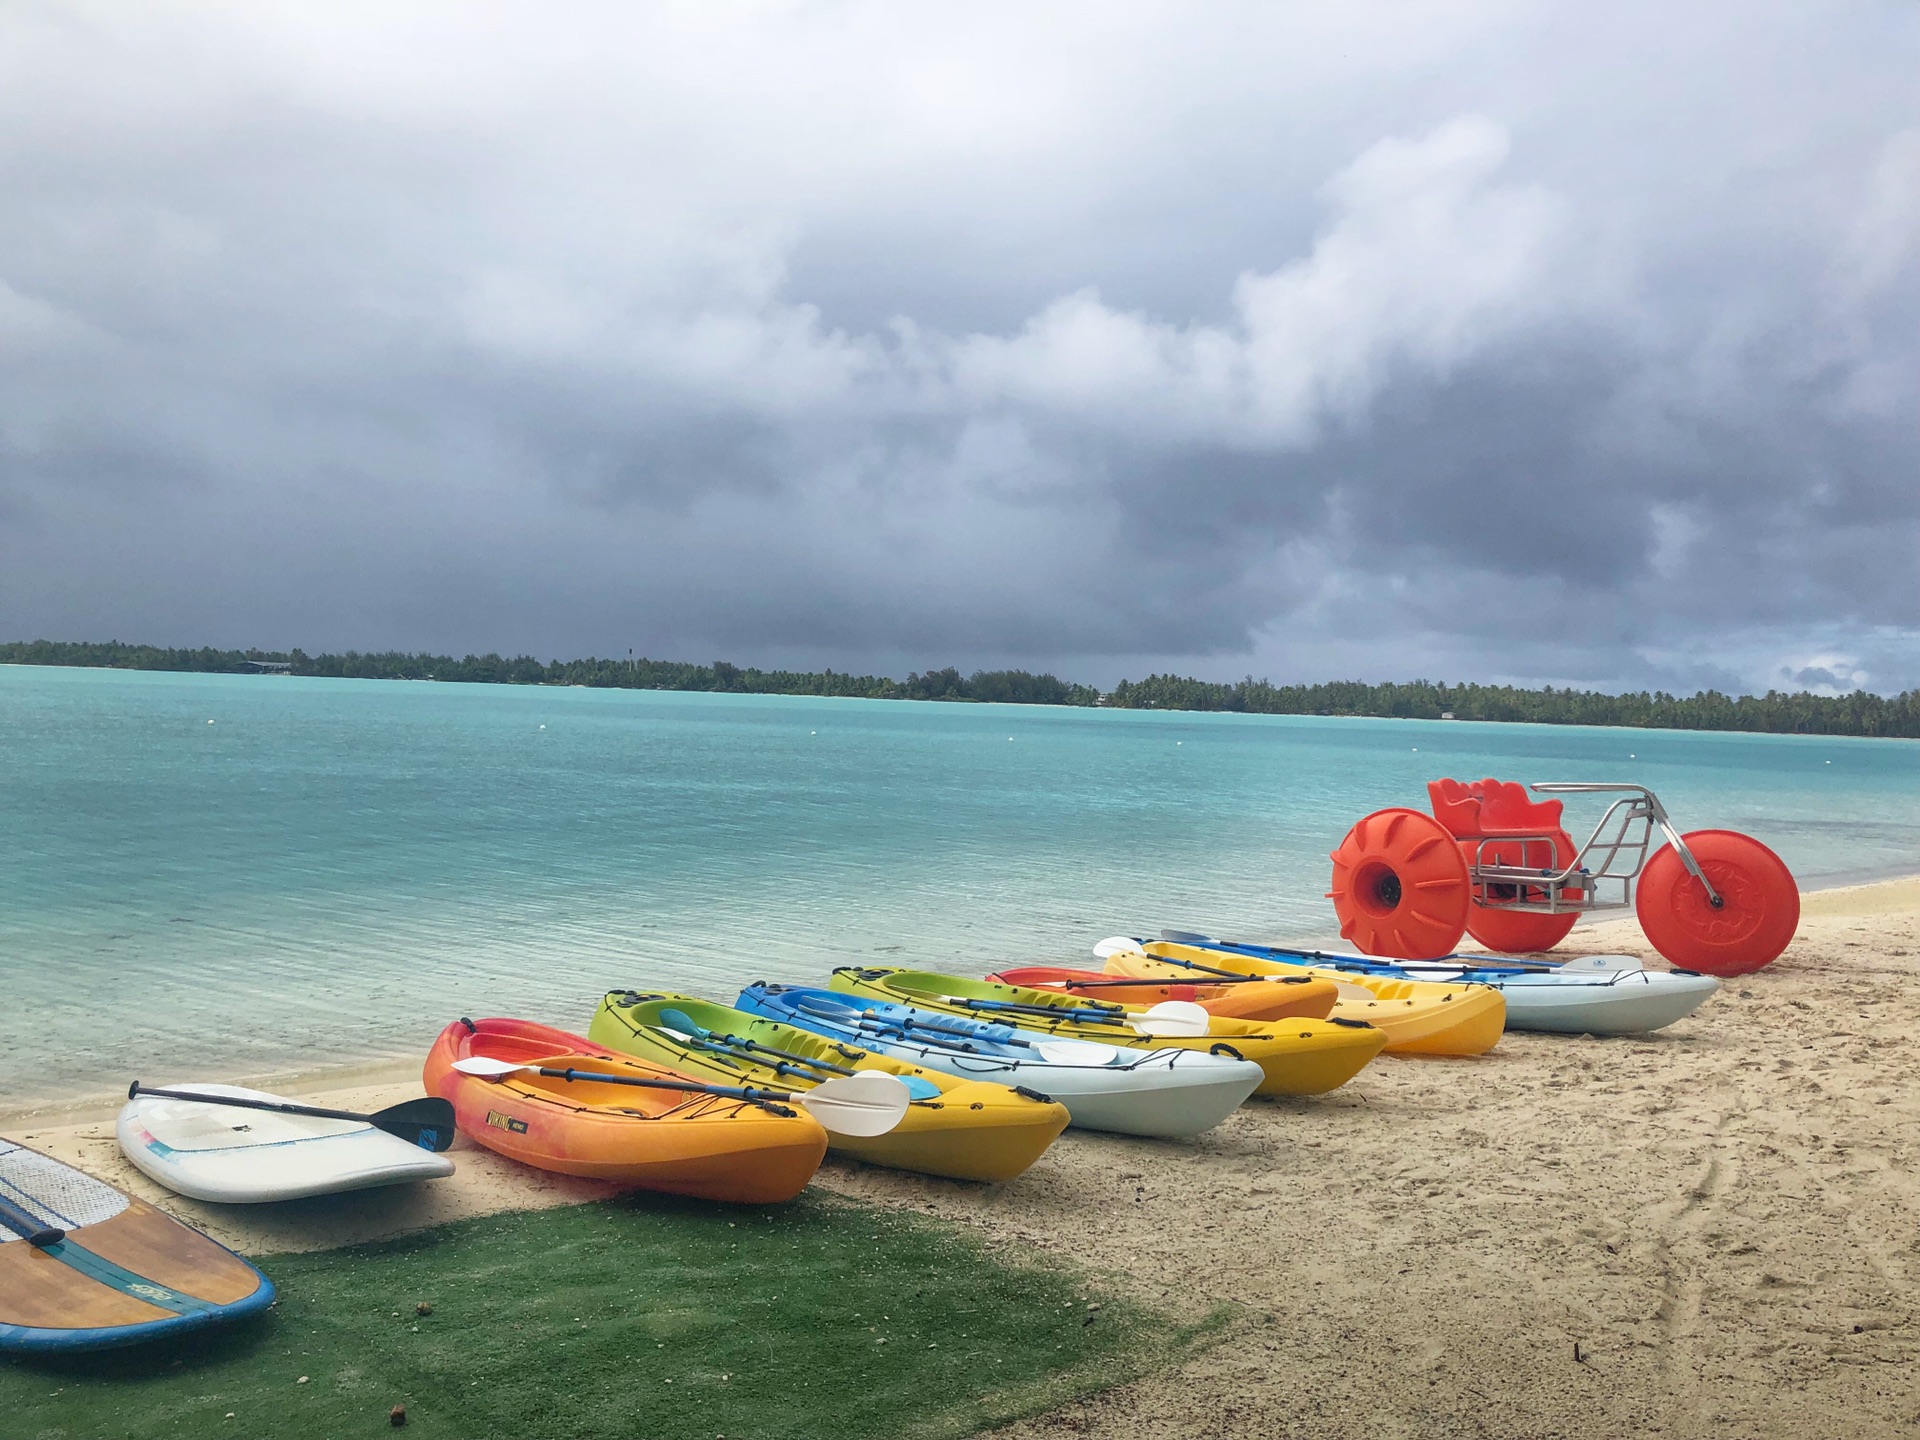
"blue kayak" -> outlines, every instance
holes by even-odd
[[[1191,1049],[1117,1047],[1026,1032],[1015,1026],[966,1018],[892,1002],[857,998],[823,988],[782,986],[762,982],[742,990],[736,1008],[917,1065],[966,1078],[988,1080],[1041,1092],[1067,1106],[1074,1126],[1161,1138],[1189,1135],[1210,1129],[1231,1114],[1265,1079],[1259,1064]]]

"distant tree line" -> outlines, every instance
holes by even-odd
[[[1920,690],[1885,697],[1858,690],[1845,696],[1821,696],[1804,692],[1732,697],[1711,689],[1683,697],[1659,691],[1616,694],[1549,687],[1539,689],[1416,681],[1403,683],[1336,682],[1284,687],[1251,678],[1225,685],[1169,675],[1153,675],[1140,682],[1121,681],[1103,703],[1114,707],[1258,713],[1472,720],[1725,731],[1920,738]]]
[[[1099,690],[1020,670],[977,671],[968,677],[953,667],[909,675],[905,681],[835,672],[768,671],[716,661],[708,665],[646,659],[616,660],[592,658],[544,663],[530,656],[468,655],[461,659],[424,653],[378,652],[310,655],[303,651],[184,649],[125,644],[37,641],[0,644],[0,663],[216,673],[251,673],[266,664],[287,666],[293,675],[339,678],[398,679],[751,694],[815,695],[866,698],[1093,706],[1102,700]]]
[[[961,672],[952,667],[895,680],[882,676],[758,669],[718,661],[705,665],[647,659],[540,661],[530,656],[445,656],[392,652],[307,655],[304,651],[180,649],[125,644],[39,641],[0,644],[0,663],[242,674],[270,663],[304,676],[559,685],[720,693],[803,695],[959,702],[997,702],[1194,711],[1526,722],[1698,730],[1920,738],[1920,690],[1885,697],[1861,691],[1838,697],[1803,692],[1731,697],[1711,690],[1684,697],[1661,692],[1615,694],[1548,687],[1537,690],[1472,684],[1335,682],[1284,687],[1251,678],[1222,684],[1163,674],[1119,683],[1111,693],[1020,670]]]

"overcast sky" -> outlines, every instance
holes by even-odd
[[[1619,686],[1899,689],[1920,684],[1920,17],[1913,4],[1051,4],[9,4],[0,9],[0,637],[619,655],[884,670],[1019,664],[1103,683],[1158,667],[1213,677],[1486,679]]]

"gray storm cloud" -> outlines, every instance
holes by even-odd
[[[1550,6],[1217,10],[1203,27],[1175,9],[932,7],[10,7],[0,18],[0,623],[12,636],[664,655],[883,668],[1019,662],[1102,681],[1155,664],[1201,673],[1893,688],[1920,683],[1920,99],[1920,24],[1910,7],[1625,9],[1576,20]]]

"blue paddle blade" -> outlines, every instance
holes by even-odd
[[[906,1075],[897,1076],[907,1087],[911,1098],[915,1100],[937,1099],[942,1092],[939,1087],[923,1077]]]
[[[709,1037],[710,1032],[695,1023],[683,1012],[677,1009],[668,1008],[660,1012],[659,1018],[662,1023],[685,1034],[704,1039]]]

